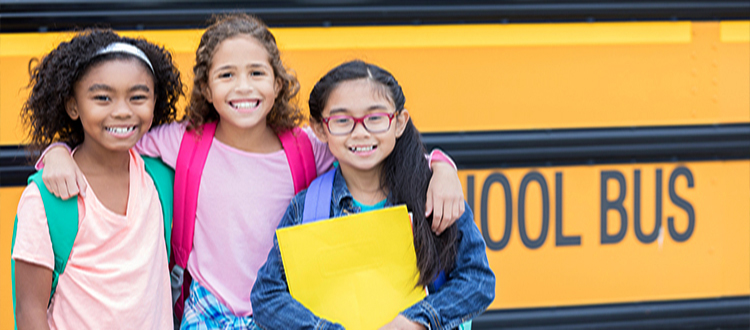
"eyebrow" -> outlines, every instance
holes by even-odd
[[[95,84],[91,86],[90,86],[88,90],[90,92],[103,91],[112,92],[115,90],[111,86],[103,84]],[[140,91],[146,92],[150,92],[150,88],[148,86],[141,84],[132,87],[128,90],[129,92]]]
[[[110,92],[114,90],[111,86],[103,84],[95,84],[91,86],[88,89],[89,92],[94,92],[102,90],[105,91],[110,91]]]
[[[150,88],[148,86],[141,84],[133,86],[129,90],[129,92],[140,91],[146,92],[150,92]]]
[[[366,111],[369,112],[375,110],[388,110],[388,107],[384,105],[378,104],[377,104],[369,107],[368,107]],[[329,114],[332,115],[335,113],[342,112],[346,112],[349,110],[345,108],[335,108],[330,110]]]
[[[217,72],[229,69],[234,69],[236,66],[232,64],[228,64],[223,66],[216,68],[211,71],[211,73]],[[271,66],[265,63],[252,63],[248,66],[252,68],[257,68],[257,67],[269,69],[271,68]]]

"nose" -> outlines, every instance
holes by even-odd
[[[114,108],[111,114],[113,117],[120,118],[128,118],[132,116],[133,114],[133,109],[132,109],[130,104],[125,100],[120,100],[122,101],[119,101],[114,104]]]
[[[240,75],[238,79],[237,78],[237,83],[235,87],[238,92],[252,92],[253,88],[251,81],[251,77],[249,75],[245,74],[244,75]]]
[[[370,132],[365,128],[364,123],[364,122],[359,121],[361,122],[355,122],[354,125],[353,132],[352,130],[351,136],[355,137],[356,136],[369,136]]]

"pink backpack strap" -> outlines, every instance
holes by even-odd
[[[295,194],[308,187],[311,182],[317,177],[317,172],[315,160],[313,152],[312,145],[306,132],[298,127],[296,127],[291,130],[284,131],[278,135],[286,154],[292,175],[295,190]]]
[[[186,131],[182,140],[176,163],[175,176],[175,206],[172,240],[175,262],[182,267],[186,267],[189,254],[192,247],[195,219],[197,207],[197,195],[204,166],[216,129],[216,121],[202,126],[202,134],[198,135],[196,131]]]
[[[215,133],[217,123],[213,122],[202,125],[202,134],[198,135],[196,131],[186,131],[183,136],[177,158],[175,169],[174,204],[174,214],[172,230],[172,253],[174,265],[170,264],[171,272],[172,297],[176,322],[180,322],[182,318],[185,298],[188,294],[191,276],[185,271],[189,255],[192,249],[197,205],[198,192],[205,162]]]

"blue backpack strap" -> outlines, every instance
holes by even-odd
[[[303,214],[303,219],[302,223],[306,223],[330,218],[330,207],[333,182],[335,175],[336,168],[333,168],[312,181],[307,190]]]
[[[157,158],[142,156],[144,163],[145,170],[149,174],[153,181],[160,200],[163,214],[164,228],[164,234],[168,260],[171,252],[171,237],[173,214],[174,186],[175,171],[167,165]]]
[[[444,271],[440,271],[440,272],[437,277],[433,282],[432,284],[435,290],[437,291],[447,280],[447,278]]]

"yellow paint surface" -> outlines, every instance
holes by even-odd
[[[344,61],[358,58],[375,63],[391,71],[404,87],[408,108],[422,132],[446,132],[500,130],[713,124],[750,122],[750,42],[741,33],[750,22],[678,22],[462,25],[308,28],[274,28],[286,65],[295,71],[302,86],[298,103],[306,109],[307,97],[315,82],[330,69]],[[21,144],[25,135],[18,114],[27,94],[29,58],[43,56],[60,41],[71,38],[70,33],[34,33],[30,34],[0,34],[0,144]],[[144,37],[171,49],[186,86],[191,87],[194,52],[202,30],[177,30],[173,31],[127,31],[124,35]]]
[[[10,254],[13,228],[17,205],[24,187],[15,187],[13,188],[0,188],[0,259],[4,261],[0,263],[0,329],[13,329],[14,323],[12,297],[12,284],[10,275]]]

